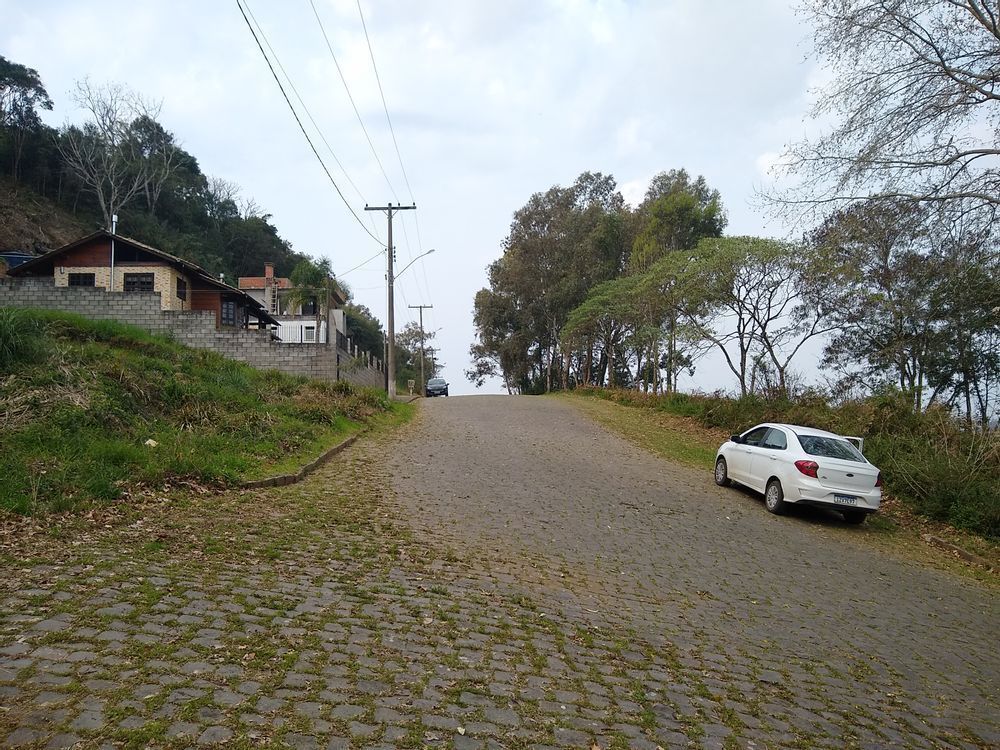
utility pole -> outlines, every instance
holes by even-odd
[[[409,308],[419,310],[419,321],[421,336],[421,358],[420,362],[421,380],[421,395],[426,397],[426,382],[424,369],[425,353],[425,338],[423,322],[423,309],[432,309],[434,305],[409,305]]]
[[[365,211],[382,211],[386,213],[388,222],[387,273],[387,356],[386,360],[387,374],[387,394],[391,399],[396,396],[395,364],[394,307],[394,281],[393,270],[394,252],[392,232],[392,221],[394,213],[401,210],[416,210],[415,204],[408,206],[399,205],[395,206],[391,203],[386,206],[365,206]]]

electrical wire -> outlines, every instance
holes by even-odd
[[[346,179],[362,202],[367,203],[366,199],[337,156],[296,87],[293,80],[284,67],[276,51],[269,41],[265,32],[248,4],[246,4],[246,11],[256,27],[263,41],[281,72],[284,76],[296,98],[299,102],[317,133]],[[378,236],[378,230],[375,225],[373,217],[369,217],[373,232]]]
[[[374,145],[371,137],[364,123],[333,49],[315,4],[314,0],[309,0],[316,20],[346,93],[373,155],[391,192],[399,203],[399,198],[394,188]]]
[[[387,122],[401,171],[412,203],[416,203],[408,176],[403,162],[381,82],[372,46],[360,0],[356,1],[374,73]],[[426,264],[421,260],[421,273],[423,277],[425,291],[430,301],[430,290],[426,272]],[[419,219],[414,215],[414,219],[417,236],[418,250],[422,255],[423,251],[422,241],[419,228]],[[404,219],[403,226],[404,237],[411,260],[414,257],[409,247],[409,240]],[[417,287],[419,292],[419,283]]]
[[[369,52],[373,67],[378,88],[393,142],[402,173],[412,202],[416,203],[413,198],[413,193],[401,156],[397,141],[389,114],[385,98],[373,52],[360,0],[356,0]]]
[[[290,99],[255,30],[248,17],[241,0],[236,0],[241,13],[286,102],[306,140],[341,200],[364,231],[375,241],[382,245],[382,241],[370,231],[349,203],[319,153],[301,120]]]
[[[384,249],[380,249],[379,252],[374,255],[363,262],[345,272],[336,275],[337,278],[342,278],[347,275],[361,268],[377,258],[382,255],[385,251]]]

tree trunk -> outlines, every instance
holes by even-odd
[[[593,343],[591,339],[588,339],[587,346],[587,351],[585,365],[584,379],[586,384],[590,385],[592,381],[593,347]]]
[[[552,388],[552,374],[553,352],[553,348],[551,342],[547,350],[546,388],[546,393],[550,393]]]

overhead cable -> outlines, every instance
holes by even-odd
[[[244,0],[236,0],[242,15],[286,102],[306,140],[341,200],[364,231],[375,241],[381,245],[383,241],[369,230],[347,200],[319,153],[302,122],[285,89],[252,24],[243,5]]]
[[[310,4],[326,45],[355,114],[370,147],[372,153],[391,191],[398,202],[399,198],[392,184],[365,125],[352,95],[349,87],[335,54],[315,4],[314,0],[310,0]]]
[[[377,67],[372,46],[360,0],[356,1],[376,81],[393,144],[404,180],[412,203],[416,203],[404,164],[395,134]],[[418,217],[414,215],[414,219],[417,237],[418,249],[422,255],[423,250]],[[421,273],[423,277],[425,290],[429,300],[430,296],[429,283],[427,277],[425,264],[421,261]],[[410,257],[414,257],[409,249],[409,241],[404,219],[403,226],[404,238],[407,244]]]

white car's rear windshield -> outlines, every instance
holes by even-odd
[[[846,441],[828,437],[812,435],[797,435],[798,439],[804,451],[808,454],[823,457],[833,458],[864,463],[868,463],[863,455],[850,443]]]

